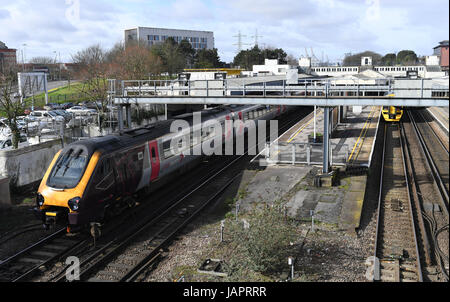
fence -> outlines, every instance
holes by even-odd
[[[323,165],[323,143],[289,143],[277,142],[279,143],[266,144],[266,153],[265,155],[267,163],[272,164],[292,164]],[[333,144],[332,142],[330,149],[330,161],[331,165],[342,166],[346,164],[349,156],[349,148],[347,144]]]

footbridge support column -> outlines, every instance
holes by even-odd
[[[323,130],[324,128],[323,139],[323,173],[329,173],[330,167],[330,107],[324,107],[324,117],[323,121],[324,123]]]

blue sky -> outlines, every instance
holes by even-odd
[[[26,60],[36,56],[46,56],[55,57],[55,53],[61,53],[62,61],[70,61],[72,55],[78,51],[98,42],[105,48],[109,48],[123,39],[123,29],[142,26],[214,31],[215,47],[218,48],[221,59],[227,62],[231,61],[236,53],[237,34],[240,30],[247,48],[254,44],[255,31],[258,30],[260,46],[273,47],[281,47],[288,53],[298,57],[305,54],[305,48],[312,48],[319,60],[323,54],[333,60],[343,59],[345,53],[372,50],[382,54],[408,49],[414,50],[418,55],[430,55],[434,46],[440,41],[449,38],[449,0],[430,0],[426,1],[406,0],[264,0],[255,1],[245,0],[177,0],[163,1],[141,0],[44,0],[40,1],[22,0],[0,0],[0,40],[6,43],[8,47],[19,49],[18,56],[21,61],[21,49],[25,49]]]

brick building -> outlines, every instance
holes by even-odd
[[[4,72],[5,71],[10,67],[16,64],[17,62],[16,51],[18,50],[8,48],[4,43],[0,41],[0,72]]]
[[[445,40],[438,43],[440,44],[432,49],[434,49],[434,55],[436,55],[440,57],[440,62],[441,70],[446,72],[447,75],[449,71],[449,40]]]

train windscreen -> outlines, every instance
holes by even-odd
[[[70,150],[64,154],[65,155],[60,156],[52,170],[49,176],[47,183],[48,186],[59,189],[73,188],[77,185],[81,178],[85,169],[87,162],[87,156],[82,154],[84,150],[79,150],[76,152]]]

